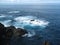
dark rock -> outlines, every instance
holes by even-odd
[[[4,26],[1,22],[0,24],[0,28],[4,28]]]
[[[13,35],[13,33],[16,28],[13,26],[9,26],[11,27],[6,27],[6,36],[5,34],[6,38],[7,39],[11,39],[11,38]]]
[[[28,33],[25,29],[18,28],[15,30],[14,29],[14,33],[13,31],[15,37],[23,37],[21,36],[25,34]]]
[[[13,26],[9,26],[11,27],[6,27],[6,31],[10,30],[14,31],[12,30],[17,29]]]
[[[47,41],[43,41],[45,42],[42,44],[46,45],[50,45],[51,44]]]
[[[0,43],[1,41],[0,45],[9,45],[10,43],[11,38],[15,36],[18,37],[20,37],[25,34],[28,33],[25,29],[17,28],[17,29],[13,26],[8,27],[4,27],[4,25],[0,23]]]
[[[15,28],[11,26],[12,27],[7,27],[6,30],[6,36],[5,34],[6,38],[6,44],[9,45],[10,43],[10,41],[13,35],[13,31]]]
[[[30,21],[35,21],[33,19]]]
[[[29,33],[24,29],[18,28],[16,32],[17,34],[18,32],[20,37],[21,36],[27,33]]]
[[[3,45],[5,42],[4,43],[5,39],[5,29],[4,25],[0,23],[0,45]]]

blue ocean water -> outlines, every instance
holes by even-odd
[[[29,31],[29,36],[23,38],[19,38],[16,40],[17,39],[12,39],[11,41],[11,45],[43,45],[43,43],[45,40],[50,42],[51,45],[60,45],[60,5],[6,5],[4,6],[0,6],[0,22],[4,24],[6,25],[4,26],[8,26],[12,25],[17,27],[24,28],[28,31]],[[30,19],[38,20],[36,19],[40,20],[36,23],[38,24],[38,22],[42,20],[43,24],[42,22],[42,25],[38,26],[40,25],[35,26],[37,25],[33,23],[31,25],[30,22],[26,22],[27,21],[31,20]],[[18,19],[22,19],[22,21],[20,20]],[[45,22],[46,24],[47,25],[44,24]],[[25,22],[23,22],[24,20]],[[34,22],[36,22],[35,20]],[[18,20],[15,20],[16,19]],[[50,23],[47,23],[48,22]],[[28,25],[25,25],[26,24]]]

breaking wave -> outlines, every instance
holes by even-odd
[[[23,29],[24,27],[28,26],[29,29],[31,27],[31,28],[34,28],[34,27],[43,27],[43,28],[49,25],[48,24],[50,23],[48,21],[45,21],[45,20],[40,20],[40,19],[37,19],[37,17],[33,17],[33,16],[22,16],[22,17],[16,17],[14,20],[16,21],[15,24],[17,24],[17,26],[22,25]],[[20,23],[20,24],[19,23]],[[16,25],[15,26],[16,26]]]
[[[8,19],[7,16],[0,16],[0,18],[4,18],[3,17],[7,18],[7,20],[1,21],[0,22],[5,25],[5,27],[11,26],[12,25],[16,27],[17,28],[22,28],[28,30],[30,30],[30,31],[27,32],[29,33],[22,36],[23,37],[28,36],[26,37],[31,37],[35,35],[35,32],[31,30],[34,30],[39,30],[44,29],[47,25],[48,27],[49,22],[45,20],[39,19],[37,17],[31,16],[20,16],[15,18],[13,17],[13,19]],[[8,18],[10,18],[13,16],[10,17]]]

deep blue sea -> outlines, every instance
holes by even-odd
[[[60,45],[60,5],[56,4],[58,5],[0,5],[0,23],[3,23],[6,27],[12,25],[16,27],[17,28],[22,28],[26,29],[29,33],[26,37],[20,38],[14,39],[16,38],[13,39],[12,37],[11,42],[10,44],[13,45],[43,45],[43,44],[45,40],[51,43],[49,44],[52,45]],[[35,20],[33,21],[31,23],[31,20]]]

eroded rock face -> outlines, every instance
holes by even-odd
[[[4,25],[0,23],[0,43],[1,41],[0,45],[6,45],[4,44],[9,45],[9,43],[11,39],[11,38],[15,36],[16,37],[23,37],[21,36],[27,33],[28,33],[25,29],[17,28],[17,29],[13,26],[8,27],[4,27]],[[5,41],[5,42],[4,43],[4,41]]]

